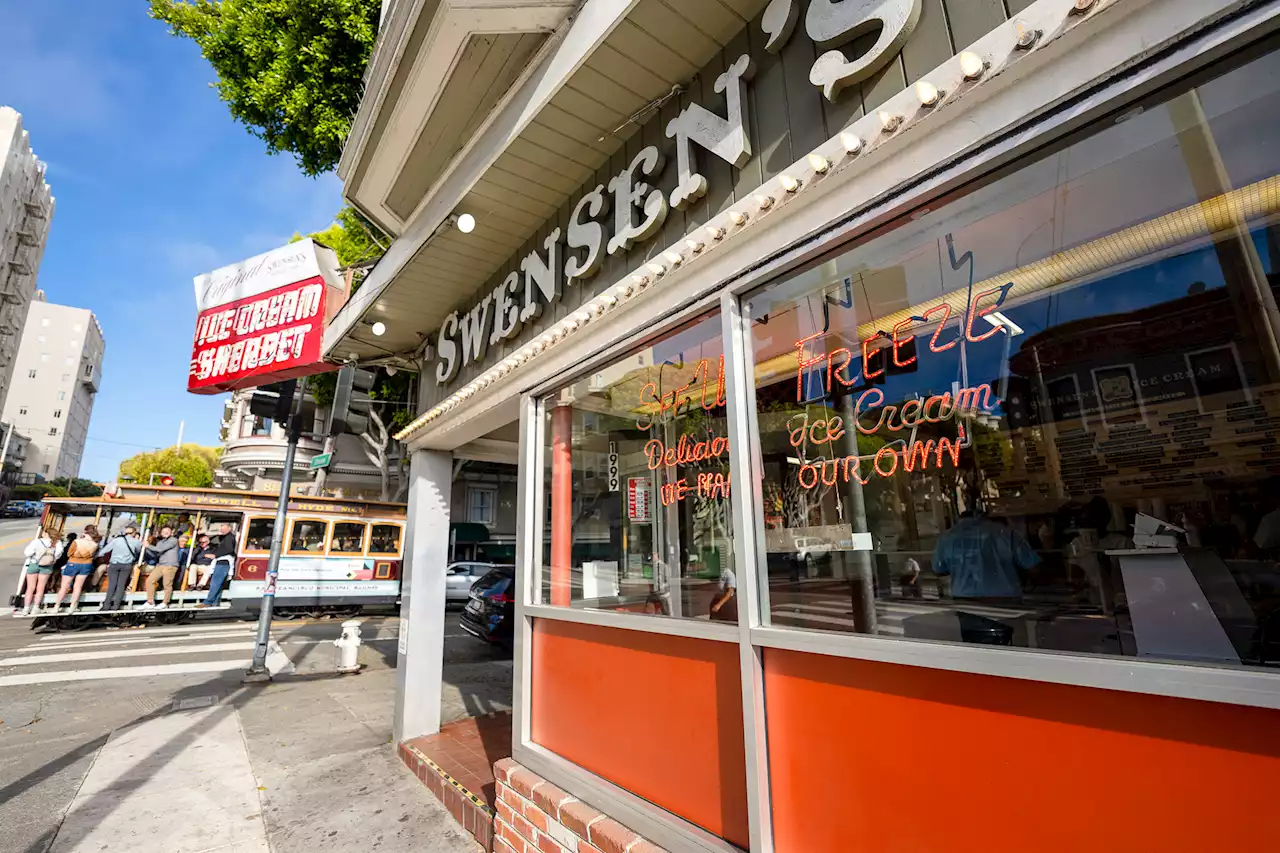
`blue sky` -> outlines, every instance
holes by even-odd
[[[0,0],[0,28],[5,34],[0,73],[0,103],[21,111],[34,151],[46,164],[57,207],[38,281],[50,301],[94,310],[107,341],[102,383],[93,412],[81,475],[100,480],[113,477],[121,460],[143,449],[174,443],[180,421],[186,421],[185,440],[216,446],[223,396],[201,397],[185,392],[195,315],[192,277],[285,243],[293,233],[322,230],[341,206],[340,185],[334,174],[311,180],[300,173],[291,156],[268,156],[262,143],[237,124],[209,85],[216,77],[193,42],[171,36],[164,25],[146,17],[146,0]]]

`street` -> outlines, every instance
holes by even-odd
[[[239,682],[253,652],[254,622],[214,617],[181,626],[33,633],[27,620],[12,619],[6,607],[0,616],[0,827],[0,853],[56,853],[122,847],[160,851],[293,851],[366,849],[447,851],[476,849],[427,790],[402,767],[390,745],[399,621],[392,613],[362,618],[361,674],[336,675],[340,620],[277,621],[272,632],[278,674],[271,684],[246,686]],[[512,663],[457,628],[455,611],[446,614],[446,653],[443,698],[445,720],[510,709]],[[33,519],[0,521],[0,579],[6,594],[14,589]]]

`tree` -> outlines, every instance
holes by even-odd
[[[14,500],[39,500],[46,496],[61,497],[68,497],[68,492],[66,488],[47,483],[21,485],[14,488],[9,497]]]
[[[265,142],[270,153],[291,152],[306,175],[315,176],[335,168],[362,94],[364,69],[376,39],[381,1],[373,0],[150,0],[150,16],[169,25],[172,34],[194,39],[220,79],[215,85],[234,117]]]
[[[371,260],[381,254],[385,249],[385,236],[348,204],[337,214],[333,223],[326,229],[308,235],[334,250],[341,266],[345,267]],[[353,292],[358,288],[359,280],[353,284]],[[295,240],[301,237],[295,236]]]
[[[394,494],[391,489],[391,452],[397,443],[389,437],[413,419],[412,393],[417,374],[398,370],[394,376],[381,369],[370,393],[373,402],[369,426],[360,436],[361,446],[370,463],[378,467],[380,474],[382,500],[403,500],[408,490],[408,459],[401,453]],[[328,407],[332,405],[336,388],[337,371],[308,377],[307,392],[313,396],[317,406]],[[317,475],[316,488],[322,491],[327,474],[323,468]],[[326,436],[325,452],[332,452],[335,444]]]
[[[60,477],[50,481],[51,485],[59,486],[66,489],[71,497],[96,497],[102,495],[104,488],[90,480],[82,478],[72,478]]]
[[[174,485],[186,487],[207,487],[213,485],[213,471],[217,466],[221,453],[221,448],[207,447],[194,444],[185,444],[178,448],[173,447],[140,453],[123,461],[120,466],[119,475],[122,480],[128,478],[144,485],[148,484],[151,474],[171,474],[174,478]]]

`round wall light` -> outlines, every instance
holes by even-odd
[[[470,233],[475,230],[476,222],[475,217],[468,213],[462,213],[457,218],[457,227],[460,232],[466,234]]]

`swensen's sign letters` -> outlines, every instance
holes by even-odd
[[[483,362],[489,348],[516,337],[548,307],[560,301],[566,288],[585,282],[598,273],[606,256],[625,254],[659,234],[671,210],[682,210],[707,194],[710,182],[698,167],[697,148],[741,169],[752,156],[747,88],[756,70],[750,55],[741,55],[715,80],[714,91],[725,96],[724,115],[692,102],[665,125],[664,134],[673,144],[678,176],[670,195],[656,187],[671,154],[653,145],[642,148],[617,175],[583,194],[569,215],[565,229],[555,228],[544,239],[541,248],[525,255],[508,275],[470,308],[451,312],[433,337],[437,362],[433,373],[437,384],[450,383],[464,366]],[[833,100],[843,89],[879,71],[904,43],[919,19],[922,0],[810,0],[803,21],[806,33],[825,51],[812,66],[809,80]],[[781,51],[801,19],[802,0],[772,0],[762,19],[768,52]],[[852,61],[839,48],[877,27],[881,31],[874,46]]]

